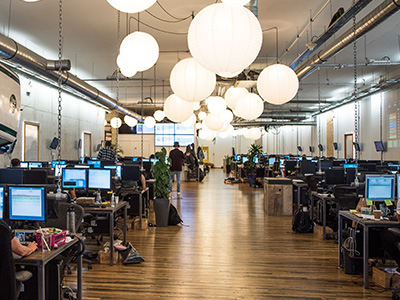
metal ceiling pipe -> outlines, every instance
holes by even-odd
[[[295,71],[299,79],[303,79],[317,68],[313,65],[322,63],[334,55],[338,53],[354,41],[354,29],[351,28],[329,46],[304,62],[301,66],[294,70]],[[386,0],[378,6],[356,24],[356,39],[358,39],[394,14],[400,10],[400,0]]]
[[[57,70],[60,62],[48,60],[16,42],[12,39],[0,33],[0,59],[9,60],[22,66],[53,81],[58,82],[59,74]],[[142,116],[118,104],[114,99],[103,93],[96,88],[88,84],[79,78],[68,72],[63,72],[62,76],[63,84],[88,97],[95,102],[110,109],[135,118],[141,122],[143,121]],[[62,65],[63,69],[67,69],[70,64],[69,60],[63,60]]]

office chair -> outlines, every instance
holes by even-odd
[[[29,280],[33,276],[31,272],[25,271],[15,272],[14,260],[12,253],[10,237],[10,230],[5,222],[0,222],[0,289],[2,294],[1,299],[6,300],[15,300],[19,295],[23,283]]]

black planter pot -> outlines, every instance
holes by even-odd
[[[170,202],[168,198],[155,198],[154,201],[154,207],[156,222],[156,226],[159,227],[166,227],[168,226],[169,212]]]

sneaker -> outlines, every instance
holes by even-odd
[[[177,192],[177,196],[180,197],[181,195],[181,193],[179,192]]]

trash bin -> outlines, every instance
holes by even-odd
[[[169,211],[170,204],[169,199],[165,198],[155,198],[154,201],[154,209],[155,213],[156,225],[158,227],[168,227]]]

